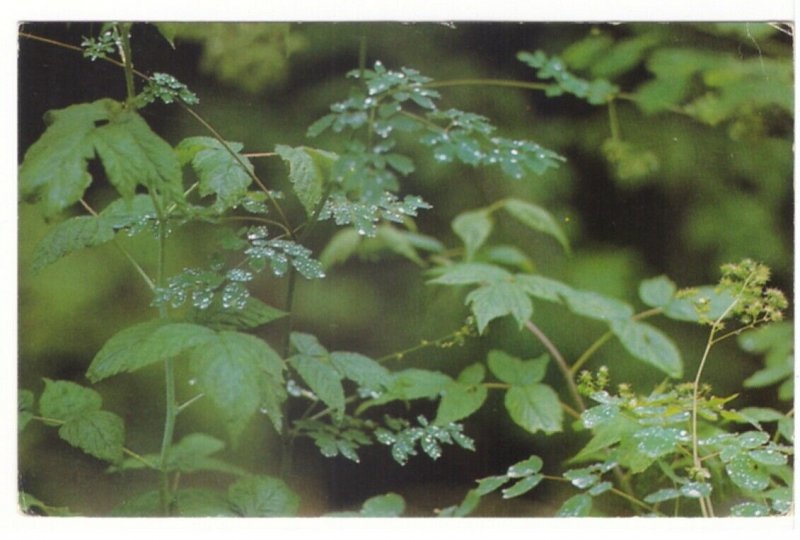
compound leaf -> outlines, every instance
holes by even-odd
[[[657,368],[673,378],[678,378],[682,376],[683,366],[680,352],[673,342],[664,334],[656,328],[644,323],[630,320],[612,320],[610,325],[612,332],[616,335],[627,351],[637,358]]]
[[[505,201],[504,208],[509,214],[526,226],[532,229],[552,236],[560,243],[566,253],[570,253],[570,247],[569,242],[564,232],[557,222],[548,211],[537,205],[521,200],[512,198]]]
[[[295,516],[299,507],[299,497],[282,480],[262,475],[242,479],[233,484],[228,491],[228,498],[233,507],[238,514],[245,517],[268,517]]]
[[[558,397],[551,387],[540,383],[535,383],[524,386],[513,386],[506,392],[504,404],[511,418],[517,425],[532,433],[543,431],[547,434],[562,431],[563,414]]]
[[[94,156],[94,140],[93,135],[96,123],[108,120],[109,108],[114,102],[108,99],[103,99],[98,101],[73,105],[64,109],[49,111],[44,117],[49,125],[45,132],[27,151],[19,170],[20,195],[28,201],[41,201],[45,216],[52,216],[79,201],[90,184],[92,179],[88,171],[88,160]]]
[[[95,357],[87,372],[87,376],[93,383],[122,372],[132,372],[157,362],[174,357],[192,348],[203,345],[215,339],[215,333],[207,327],[190,323],[178,323],[157,319],[135,325],[118,333],[108,340]]]

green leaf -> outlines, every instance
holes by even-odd
[[[162,22],[156,22],[158,23],[153,23],[158,31],[161,35],[170,45],[175,50],[175,45],[174,41],[178,30],[178,23]]]
[[[216,195],[215,207],[221,211],[239,204],[246,195],[252,180],[253,167],[249,159],[240,153],[243,147],[242,143],[232,142],[226,142],[230,150],[217,139],[209,137],[191,137],[181,141],[175,150],[182,163],[190,162],[199,179],[199,193],[203,196]]]
[[[529,298],[516,284],[507,282],[497,282],[480,287],[470,292],[466,298],[466,303],[471,304],[471,308],[476,318],[478,330],[482,334],[490,321],[506,315],[513,315],[520,328],[528,321],[533,313],[533,307]]]
[[[333,236],[320,254],[320,261],[324,268],[330,268],[337,264],[341,264],[348,260],[356,253],[361,242],[362,238],[354,228],[348,228],[339,231]]]
[[[452,227],[454,231],[464,243],[466,251],[466,259],[470,260],[474,257],[475,253],[483,244],[489,236],[493,227],[493,223],[490,217],[488,210],[479,210],[460,213],[452,222]]]
[[[483,263],[461,263],[445,267],[435,270],[440,275],[428,283],[448,285],[488,284],[512,278],[512,276],[509,272],[497,266]]]
[[[538,473],[543,468],[543,462],[541,458],[535,455],[533,455],[525,460],[515,463],[508,468],[507,475],[510,478],[519,478],[531,475],[531,474]]]
[[[181,517],[237,517],[236,513],[232,510],[231,505],[223,493],[205,489],[188,488],[179,490],[174,493],[174,501],[175,515]],[[153,490],[127,500],[113,509],[111,515],[115,517],[161,517],[162,513],[160,494],[159,490]]]
[[[509,268],[525,272],[529,272],[533,270],[534,266],[532,260],[521,249],[508,245],[492,245],[484,248],[480,255],[480,260],[484,260],[491,264],[497,264]]]
[[[295,193],[305,209],[308,216],[313,216],[322,198],[324,191],[324,187],[330,176],[333,165],[339,156],[333,153],[306,147],[298,147],[294,148],[284,145],[277,145],[275,149],[277,154],[289,165],[289,179],[292,184]]]
[[[582,493],[571,497],[564,502],[557,512],[557,517],[584,517],[588,516],[592,506],[592,496]]]
[[[202,471],[212,471],[228,473],[242,476],[249,474],[242,469],[211,457],[211,455],[219,452],[225,448],[224,442],[205,434],[199,433],[192,433],[184,437],[177,443],[171,446],[167,455],[166,470],[171,471],[189,472]],[[158,457],[154,456],[157,462]]]
[[[389,493],[382,495],[373,497],[364,502],[360,514],[364,517],[399,517],[405,510],[405,502],[402,496],[395,493]]]
[[[135,112],[125,111],[111,117],[108,123],[97,128],[94,137],[94,143],[105,168],[109,181],[124,198],[133,198],[137,185],[145,186],[148,190],[170,195],[174,199],[182,197],[182,177],[179,162],[170,145],[152,131],[146,122]]]
[[[27,514],[34,514],[33,509],[35,508],[45,515],[57,517],[66,517],[77,516],[67,507],[51,507],[32,495],[23,491],[20,491],[18,500],[21,511]]]
[[[420,369],[412,368],[393,373],[386,392],[379,397],[368,402],[369,406],[377,405],[396,400],[409,401],[419,399],[428,399],[438,397],[452,381],[450,377],[440,372]]]
[[[686,443],[690,441],[688,432],[677,428],[669,428],[658,426],[653,426],[634,433],[634,438],[638,441],[637,446],[637,450],[650,457],[657,457],[674,452],[680,443]]]
[[[39,409],[41,416],[52,419],[66,421],[83,416],[100,409],[102,405],[102,398],[98,392],[69,381],[55,381],[45,378],[45,388],[39,400]]]
[[[747,491],[764,491],[769,485],[769,474],[747,454],[738,454],[729,461],[725,466],[726,470],[731,481],[739,487]]]
[[[484,478],[478,480],[478,486],[475,491],[481,496],[485,495],[494,491],[504,484],[510,479],[505,475],[499,475],[497,476],[492,476]]]
[[[71,418],[58,429],[59,436],[70,444],[97,458],[114,462],[122,459],[123,455],[124,433],[124,423],[120,417],[107,411],[94,410],[84,413],[80,416]]]
[[[751,450],[746,454],[754,461],[762,465],[773,466],[781,466],[786,464],[788,460],[787,456],[773,448],[768,448],[766,449]]]
[[[67,219],[49,230],[36,246],[31,263],[32,270],[36,272],[66,255],[83,248],[96,246],[111,241],[114,237],[114,230],[107,220],[93,216],[81,216]]]
[[[155,220],[157,216],[151,195],[138,194],[129,199],[123,198],[117,199],[107,205],[99,214],[103,221],[115,229],[129,228],[129,234],[133,234],[138,229],[149,220]]]
[[[639,290],[639,295],[642,301],[647,305],[651,307],[664,307],[672,300],[677,289],[676,285],[667,276],[661,276],[645,280],[640,283]]]
[[[251,418],[259,408],[264,408],[278,430],[280,426],[280,403],[284,397],[282,393],[284,364],[276,352],[264,341],[254,336],[231,331],[219,331],[213,338],[191,351],[191,369],[198,380],[199,388],[209,397],[220,410],[232,438],[236,439]]]
[[[35,399],[34,395],[31,391],[23,389],[18,390],[18,416],[17,420],[18,428],[18,432],[22,432],[30,420],[32,420],[34,416],[33,411],[34,411]]]
[[[745,388],[759,388],[774,385],[788,377],[792,376],[794,371],[793,360],[793,356],[787,356],[786,361],[778,365],[767,367],[757,371],[746,379],[742,383]]]
[[[573,312],[579,315],[605,321],[613,321],[619,319],[629,319],[634,313],[633,307],[621,301],[593,292],[568,289],[563,289],[561,293],[569,309]]]
[[[631,355],[657,368],[671,377],[678,378],[682,377],[683,365],[680,352],[671,339],[657,329],[647,324],[630,320],[612,320],[610,326],[612,331]]]
[[[730,511],[730,515],[734,517],[760,517],[769,516],[770,512],[769,507],[765,505],[752,502],[744,502],[731,507]]]
[[[94,156],[94,139],[93,134],[97,123],[108,120],[110,108],[117,105],[113,100],[103,99],[95,102],[73,105],[64,109],[50,111],[44,116],[49,126],[41,137],[27,150],[19,170],[20,196],[29,201],[42,201],[44,216],[52,216],[79,201],[90,184],[92,179],[88,171],[88,160]]]
[[[389,384],[390,378],[390,372],[386,368],[379,364],[374,360],[358,353],[346,352],[334,352],[330,354],[330,360],[332,364],[344,377],[357,383],[359,387],[371,390],[381,390]]]
[[[544,478],[544,476],[540,474],[533,474],[522,479],[502,491],[503,500],[520,496],[528,492],[539,484]]]
[[[324,403],[334,411],[334,416],[338,421],[343,417],[345,406],[345,397],[342,385],[342,375],[331,363],[329,357],[312,356],[302,353],[293,356],[287,360],[291,366],[295,369],[310,388],[319,398]]]
[[[445,425],[449,423],[458,421],[468,417],[481,408],[487,397],[488,391],[486,387],[480,385],[470,384],[466,384],[454,381],[448,384],[442,391],[442,396],[434,423],[438,425]]]
[[[246,329],[255,328],[284,317],[288,314],[251,296],[247,298],[245,305],[242,309],[225,309],[220,302],[213,302],[207,309],[197,309],[193,311],[193,322],[216,329]]]
[[[207,327],[195,324],[170,322],[163,319],[157,319],[135,325],[116,334],[108,340],[94,358],[87,372],[87,376],[93,383],[122,372],[132,372],[176,356],[193,348],[203,346],[215,339],[215,333]]]
[[[693,294],[674,299],[664,306],[664,315],[673,319],[692,322],[699,322],[701,318],[695,306],[697,301],[701,299],[707,299],[709,310],[703,315],[710,320],[715,320],[726,312],[735,299],[727,291],[717,292],[713,286],[698,287]]]
[[[457,506],[453,506],[443,509],[438,513],[437,517],[467,517],[477,508],[481,500],[481,496],[476,489],[468,491],[463,501]]]
[[[541,356],[537,359],[524,361],[519,359],[499,350],[493,350],[489,352],[487,362],[490,369],[495,376],[503,382],[514,385],[519,385],[523,386],[539,382],[543,379],[546,373],[547,365],[549,358],[546,354]]]
[[[296,515],[299,508],[300,498],[282,480],[263,475],[259,475],[239,480],[229,488],[228,497],[236,512],[240,515],[246,517],[278,517],[285,516],[290,517]]]
[[[531,433],[542,431],[548,434],[562,431],[563,414],[558,397],[551,387],[540,383],[535,383],[524,386],[513,386],[506,392],[504,404],[512,420],[518,425]]]
[[[560,243],[566,253],[570,253],[570,247],[569,242],[565,234],[557,222],[548,211],[537,205],[521,200],[512,198],[505,201],[504,208],[507,212],[523,224],[532,229],[552,236]]]
[[[675,499],[681,496],[681,492],[676,489],[672,488],[664,488],[666,489],[661,489],[648,495],[644,498],[644,502],[651,504],[653,504]]]
[[[552,302],[561,303],[563,298],[569,295],[574,291],[571,287],[559,281],[537,275],[523,274],[517,274],[514,278],[516,282],[525,293],[533,297]]]

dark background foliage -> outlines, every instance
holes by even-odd
[[[522,248],[540,273],[635,303],[637,283],[645,278],[665,273],[681,286],[716,282],[720,263],[752,256],[773,268],[775,285],[792,295],[792,38],[765,24],[656,24],[383,23],[189,24],[178,31],[174,51],[151,24],[133,26],[134,65],[139,71],[172,73],[201,97],[197,110],[229,140],[244,142],[246,152],[272,151],[277,143],[336,149],[337,141],[328,135],[308,142],[304,130],[355,84],[343,74],[358,66],[360,47],[369,66],[378,59],[391,68],[412,67],[437,80],[488,78],[534,80],[533,71],[515,58],[523,50],[561,54],[574,71],[587,78],[606,77],[630,93],[654,82],[654,63],[670,61],[669,51],[685,51],[689,60],[675,61],[661,80],[679,80],[694,60],[701,66],[686,77],[672,108],[695,104],[694,115],[646,108],[641,102],[617,101],[619,129],[631,152],[614,163],[602,148],[610,136],[609,110],[568,96],[548,97],[541,92],[477,85],[442,88],[443,104],[486,115],[508,136],[534,140],[568,158],[559,170],[515,183],[464,165],[439,165],[423,153],[413,155],[418,167],[400,192],[419,194],[434,206],[417,220],[420,231],[457,245],[449,222],[460,212],[511,194],[537,202],[559,219],[573,245],[573,255],[564,255],[554,241],[500,220],[495,240]],[[85,382],[84,373],[95,352],[115,332],[150,315],[150,298],[122,257],[108,246],[75,254],[33,276],[29,270],[32,249],[48,227],[36,208],[20,204],[19,386],[41,392],[42,376]],[[403,468],[394,463],[385,448],[366,448],[360,464],[321,457],[310,442],[299,443],[291,485],[304,497],[301,513],[311,515],[358,506],[366,497],[392,490],[406,496],[412,515],[431,515],[433,509],[457,503],[476,478],[497,473],[533,452],[554,463],[586,442],[570,430],[550,437],[528,435],[508,421],[499,399],[491,395],[489,404],[464,426],[477,443],[476,452],[448,448],[437,463],[419,455]],[[351,260],[332,269],[324,280],[298,284],[295,328],[316,334],[330,349],[356,350],[377,357],[448,333],[460,325],[467,310],[455,292],[428,287],[419,267],[391,255],[374,260]],[[44,112],[108,96],[122,100],[125,90],[121,69],[103,62],[90,62],[77,53],[22,37],[19,46],[19,159],[44,130]],[[33,425],[20,441],[20,480],[24,489],[84,514],[101,514],[141,488],[147,480],[138,474],[106,475],[102,465],[58,441],[55,433]],[[130,447],[156,450],[164,408],[159,369],[98,384],[107,408],[125,416]],[[543,353],[541,345],[506,321],[493,323],[489,339],[459,348],[424,352],[403,362],[454,374],[497,345],[528,359]],[[534,319],[569,358],[576,358],[604,329],[558,308],[537,304]],[[720,396],[739,391],[742,380],[760,367],[760,360],[729,343],[715,352],[706,378]],[[231,459],[257,472],[274,473],[277,442],[266,420],[252,424]],[[610,366],[614,383],[628,381],[644,393],[662,376],[628,358],[617,344],[608,344],[587,367]],[[188,136],[205,134],[202,127],[177,107],[155,104],[141,114],[171,145]],[[168,266],[172,273],[203,260],[211,229],[178,230],[171,240]],[[493,515],[553,515],[557,488],[544,486],[522,502],[491,501],[480,512]],[[22,31],[73,44],[100,31],[97,23],[38,23],[23,25]],[[701,329],[667,322],[658,324],[681,346],[688,375],[695,371],[705,337]],[[225,437],[211,410],[200,406],[178,425],[181,432],[202,431]],[[259,175],[278,189],[287,187],[284,165],[273,158],[255,160]],[[285,292],[284,282],[265,276],[252,288],[262,300],[281,307]],[[113,197],[98,166],[87,199],[98,208]],[[148,265],[155,257],[152,240],[143,235],[124,241]],[[736,405],[770,405],[775,398],[772,390],[743,392]],[[336,228],[320,225],[308,242],[318,254]],[[278,339],[281,326],[262,331],[267,339]],[[700,100],[715,91],[722,101]],[[290,213],[303,210],[287,199]],[[199,477],[195,482],[213,484],[214,478]],[[423,406],[408,413],[433,413]]]

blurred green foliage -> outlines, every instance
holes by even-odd
[[[521,273],[535,270],[581,288],[637,303],[636,282],[665,273],[681,286],[715,281],[720,263],[751,257],[772,267],[778,286],[791,293],[793,264],[793,82],[791,38],[768,24],[495,24],[303,23],[181,23],[134,26],[134,56],[137,69],[173,73],[199,97],[199,109],[228,140],[245,141],[242,154],[278,151],[293,165],[302,157],[288,152],[308,143],[306,129],[355,86],[343,74],[380,60],[385,66],[414,68],[441,81],[491,79],[535,82],[535,71],[516,58],[521,51],[542,51],[546,58],[558,57],[575,76],[567,81],[604,79],[621,90],[609,107],[605,98],[585,102],[569,94],[461,83],[439,88],[444,105],[484,114],[507,136],[535,140],[567,159],[561,167],[524,181],[504,180],[497,170],[439,163],[430,153],[397,140],[417,168],[402,180],[402,192],[420,194],[434,209],[420,211],[415,232],[392,233],[379,227],[376,239],[338,236],[338,252],[327,241],[336,231],[332,222],[321,222],[307,242],[327,268],[327,278],[297,284],[294,327],[314,333],[331,349],[355,350],[377,357],[447,334],[460,325],[467,308],[452,289],[426,285],[421,254],[439,253],[469,233],[450,227],[454,215],[507,198],[535,201],[556,217],[568,240],[539,234],[511,216],[499,212],[488,233],[496,247],[489,262],[514,261]],[[110,243],[68,256],[33,274],[34,247],[51,227],[34,207],[19,205],[19,385],[41,394],[43,377],[79,379],[103,343],[117,331],[145,319],[152,310],[149,292]],[[459,503],[472,479],[492,474],[529,455],[532,444],[543,457],[564,455],[564,438],[533,436],[495,417],[490,404],[465,425],[478,444],[478,457],[457,456],[433,470],[412,460],[405,471],[389,473],[397,490],[419,494],[405,515]],[[121,73],[74,56],[79,78],[66,79],[58,67],[70,53],[23,37],[20,42],[20,117],[21,153],[44,131],[43,112],[107,95],[122,99]],[[101,467],[77,452],[67,454],[44,428],[31,426],[20,444],[22,488],[47,497],[46,504],[86,514],[107,513],[121,482],[98,474]],[[325,461],[311,444],[298,449],[297,483],[308,515],[357,507],[385,486],[374,472],[392,467],[363,451],[361,469]],[[141,376],[100,383],[105,409],[121,415],[137,411],[126,436],[133,446],[156,449],[163,401],[159,370],[145,370]],[[709,364],[706,378],[722,396],[760,384],[768,371],[780,382],[787,372],[786,353],[762,334],[745,351],[768,355],[767,364],[727,343],[719,347],[725,363]],[[513,320],[494,323],[486,342],[409,356],[403,363],[456,374],[495,346],[529,359],[544,351],[538,341],[519,333]],[[577,358],[604,330],[603,324],[573,318],[562,306],[537,304],[534,319],[568,358]],[[278,446],[267,423],[249,426],[238,447],[230,450],[242,468],[272,474],[277,464],[263,449]],[[199,227],[170,237],[169,275],[206,264],[211,228]],[[620,344],[608,344],[587,366],[614,365],[615,382],[630,381],[644,393],[662,376],[638,362],[619,362],[626,355]],[[206,132],[181,110],[156,104],[147,118],[154,130],[172,143]],[[702,331],[666,321],[661,327],[678,343],[690,374],[695,370],[705,338]],[[289,192],[299,177],[289,175],[282,159],[252,158],[252,164],[273,190]],[[53,23],[23,25],[23,31],[78,44],[92,27]],[[185,435],[201,430],[224,439],[225,426],[204,404],[186,414]],[[264,273],[250,283],[265,303],[283,307],[286,284]],[[150,269],[158,258],[152,238],[142,234],[120,241]],[[781,408],[775,392],[743,393],[737,405]],[[90,204],[101,209],[113,194],[98,181],[87,194]],[[328,131],[315,139],[314,146],[339,151],[339,134]],[[489,457],[479,443],[500,433],[506,442]],[[286,200],[288,210],[302,216],[312,205],[313,194],[299,204]],[[534,503],[516,508],[520,514],[555,512]],[[131,472],[124,489],[133,491],[142,481]],[[422,495],[426,485],[462,482]],[[579,497],[566,510],[581,512],[586,500]],[[357,473],[363,486],[341,487]],[[188,385],[192,375],[183,369],[179,383]],[[201,489],[215,482],[211,477],[199,480]],[[574,247],[566,255],[558,242]],[[31,497],[26,506],[44,505]]]

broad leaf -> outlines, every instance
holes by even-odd
[[[497,266],[483,263],[462,263],[444,267],[436,270],[438,277],[429,281],[429,283],[448,285],[487,284],[511,278],[512,275],[507,271]]]
[[[373,497],[364,502],[360,514],[364,517],[399,517],[405,510],[405,501],[400,495],[393,493],[389,493],[382,495]]]
[[[330,360],[333,366],[346,378],[355,382],[362,388],[377,391],[382,389],[389,384],[390,378],[390,372],[386,368],[379,364],[374,360],[358,353],[346,352],[334,352],[330,354]]]
[[[69,381],[55,381],[45,378],[45,388],[39,400],[39,409],[41,416],[51,419],[65,421],[80,417],[100,409],[102,405],[102,398],[98,392]]]
[[[122,459],[123,455],[124,433],[124,423],[120,417],[107,411],[94,410],[85,413],[78,417],[72,418],[62,425],[59,429],[59,436],[70,444],[97,458],[114,462]]]
[[[242,309],[225,309],[221,302],[213,302],[207,309],[197,309],[193,311],[192,318],[194,322],[217,329],[248,329],[257,327],[287,316],[287,313],[263,302],[253,297],[248,297]]]
[[[696,308],[696,303],[701,300],[707,301],[708,312],[702,315],[710,320],[714,320],[723,315],[730,305],[734,302],[734,298],[727,291],[717,292],[713,286],[698,287],[692,294],[686,295],[679,298],[673,298],[669,303],[664,306],[664,315],[677,320],[697,322],[702,319]]]
[[[195,347],[203,346],[215,339],[215,333],[207,327],[195,324],[170,322],[162,319],[157,319],[135,325],[118,333],[108,340],[95,357],[87,372],[87,376],[93,383],[122,372],[132,372],[166,359],[173,358]]]
[[[91,182],[87,161],[94,156],[94,132],[96,124],[108,120],[109,108],[116,105],[111,99],[103,99],[95,102],[79,104],[62,109],[48,112],[45,117],[49,126],[42,136],[28,149],[19,170],[20,195],[27,200],[42,202],[44,214],[51,217],[80,200]]]
[[[518,199],[509,199],[505,201],[504,208],[507,212],[523,224],[532,229],[550,235],[556,239],[567,253],[571,252],[569,242],[564,232],[549,212],[540,206]]]
[[[169,144],[153,132],[145,121],[136,112],[126,111],[111,117],[108,123],[97,128],[94,137],[95,146],[105,168],[109,181],[124,198],[133,198],[137,186],[141,185],[152,191],[167,195],[174,199],[182,197],[182,176],[178,160]]]
[[[299,505],[300,498],[280,479],[260,475],[239,480],[228,489],[228,497],[236,512],[240,515],[246,517],[288,517],[296,515]]]
[[[478,410],[483,404],[487,397],[488,392],[485,386],[477,385],[473,384],[471,385],[458,382],[452,382],[445,387],[442,391],[442,396],[434,423],[439,425],[443,425],[461,420],[468,417]]]
[[[478,210],[461,213],[452,221],[452,228],[465,245],[466,253],[466,259],[470,260],[474,257],[475,253],[483,244],[489,236],[493,227],[493,223],[489,214],[488,210]]]
[[[277,145],[275,149],[277,154],[289,165],[289,179],[297,196],[309,217],[313,216],[321,201],[324,191],[324,187],[330,176],[333,165],[338,158],[337,154],[306,147],[298,147],[294,148],[284,145]]]
[[[49,230],[37,245],[33,255],[33,259],[31,265],[34,272],[38,271],[62,257],[80,249],[99,245],[111,241],[114,237],[114,230],[107,220],[93,216],[81,216],[68,219]]]
[[[543,379],[546,373],[547,365],[549,359],[547,355],[543,355],[537,359],[524,361],[499,350],[493,350],[489,353],[487,361],[490,369],[495,376],[503,382],[514,385],[518,385],[522,386],[539,382]]]
[[[672,300],[677,289],[675,283],[665,276],[660,276],[642,281],[639,287],[639,295],[642,301],[647,305],[651,307],[664,307]]]
[[[569,296],[573,292],[572,288],[562,282],[538,275],[522,274],[517,274],[514,278],[516,282],[524,292],[532,297],[552,302],[561,303],[563,297]]]
[[[732,459],[726,464],[725,468],[731,481],[739,487],[747,491],[764,491],[769,485],[770,477],[767,471],[747,454],[739,454]]]
[[[483,333],[489,322],[497,318],[507,315],[513,315],[520,328],[528,321],[533,313],[533,307],[529,298],[516,284],[508,282],[497,282],[480,287],[472,291],[466,298],[466,303],[471,305],[471,309],[475,316],[479,332]]]
[[[506,393],[504,402],[511,419],[522,428],[532,433],[543,431],[548,434],[562,431],[563,414],[558,397],[551,387],[540,383],[535,383],[524,386],[512,386]]]
[[[221,211],[239,204],[246,195],[252,180],[253,167],[248,158],[239,153],[243,147],[241,143],[233,142],[226,142],[228,149],[219,140],[209,137],[192,137],[183,140],[175,149],[182,163],[190,162],[200,181],[199,190],[201,196],[216,195],[215,207]]]
[[[200,388],[214,403],[220,409],[228,429],[235,440],[258,409],[267,406],[275,407],[279,405],[281,396],[276,396],[277,389],[283,386],[283,362],[275,351],[264,341],[254,336],[231,331],[220,331],[210,340],[192,350],[191,359],[191,368],[198,380]],[[277,425],[280,411],[267,407],[266,411]]]
[[[523,478],[502,491],[503,500],[520,496],[528,492],[539,484],[544,478],[544,476],[540,474],[535,474]]]
[[[34,412],[35,398],[33,392],[21,388],[18,392],[18,415],[17,419],[18,427],[18,432],[22,432],[31,419],[32,420],[34,416],[33,410]]]
[[[101,218],[114,229],[129,228],[129,234],[133,234],[143,227],[148,221],[157,219],[152,197],[148,195],[138,194],[129,199],[123,198],[117,199],[106,206],[100,213]]]
[[[543,461],[539,456],[533,455],[525,460],[515,463],[508,468],[507,475],[510,478],[519,478],[531,475],[531,474],[538,473],[543,467]]]
[[[629,319],[634,313],[633,307],[619,300],[589,291],[583,291],[571,289],[564,289],[561,292],[568,307],[571,311],[579,315],[605,321],[611,321],[619,319]]]
[[[223,493],[205,489],[188,488],[179,490],[174,493],[174,503],[175,515],[181,517],[235,517],[239,515],[231,509],[231,504]],[[163,516],[159,490],[153,490],[127,500],[112,510],[111,515],[117,517],[154,517]]]
[[[575,495],[566,500],[559,509],[556,515],[559,517],[583,517],[588,516],[592,506],[592,496],[583,493],[581,494]]]
[[[629,353],[635,357],[657,368],[671,377],[678,378],[682,377],[683,365],[680,352],[671,339],[654,327],[644,323],[630,320],[613,320],[610,325],[611,329]]]
[[[322,346],[317,343],[316,346],[304,338],[313,337],[295,333],[292,337],[292,342],[299,352],[289,359],[289,363],[298,373],[319,399],[334,411],[334,418],[341,420],[344,415],[344,388],[342,388],[342,374],[333,365],[329,356]],[[304,336],[303,341],[297,336]]]

